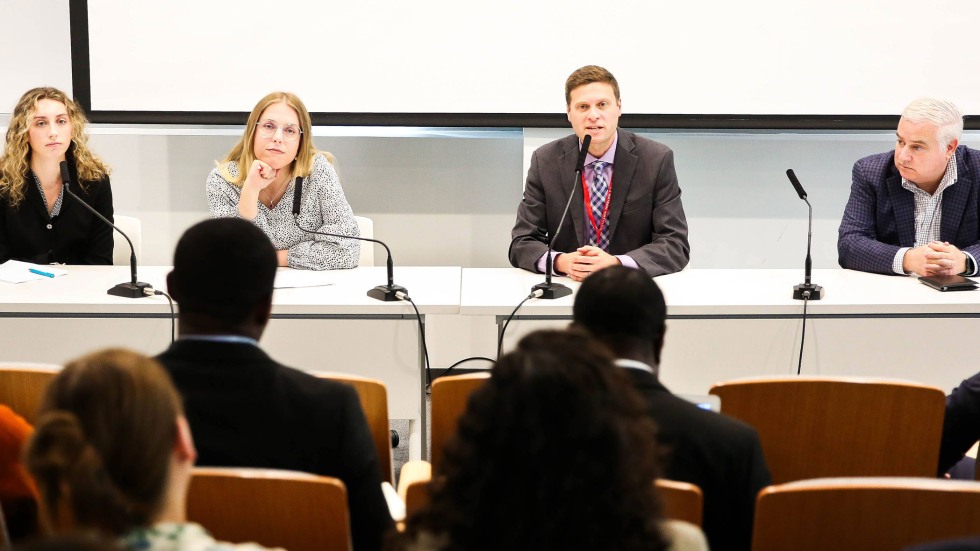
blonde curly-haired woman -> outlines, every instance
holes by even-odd
[[[48,87],[34,88],[23,95],[14,109],[6,135],[5,149],[0,159],[0,263],[12,259],[44,264],[111,264],[113,249],[112,229],[64,192],[59,163],[67,161],[72,180],[72,191],[108,219],[113,221],[113,209],[108,166],[89,150],[85,130],[87,120],[78,105],[62,91]]]

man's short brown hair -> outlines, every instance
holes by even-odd
[[[594,65],[588,65],[575,70],[567,79],[565,85],[565,90],[566,104],[570,105],[571,100],[570,97],[572,91],[578,87],[596,82],[606,83],[611,85],[617,102],[620,102],[620,92],[617,80],[608,70],[602,67]]]

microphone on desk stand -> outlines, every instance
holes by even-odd
[[[407,288],[394,284],[393,275],[393,262],[390,248],[382,241],[375,239],[357,236],[344,235],[310,230],[301,226],[297,220],[301,210],[303,177],[297,175],[295,185],[292,212],[296,226],[301,230],[307,233],[332,237],[372,242],[383,246],[387,254],[387,284],[377,286],[367,291],[367,296],[384,302],[393,301],[409,300]]]
[[[799,197],[806,202],[809,208],[809,221],[807,255],[805,261],[805,280],[803,284],[794,286],[793,299],[804,301],[803,310],[800,347],[797,370],[797,376],[801,375],[806,331],[807,305],[810,300],[821,300],[823,292],[822,287],[811,283],[811,273],[812,261],[811,257],[812,223],[812,207],[807,199],[807,195],[792,169],[788,169],[786,173]]]
[[[572,290],[564,285],[552,282],[552,254],[554,242],[562,227],[563,222],[568,212],[581,178],[584,167],[584,162],[592,139],[592,135],[586,134],[583,138],[582,146],[577,159],[575,177],[571,192],[554,235],[549,239],[546,262],[545,281],[532,287],[532,295],[545,299],[556,299],[573,294]]]
[[[83,200],[70,189],[71,179],[67,161],[61,161],[60,166],[61,177],[63,182],[64,191],[103,222],[111,227],[125,238],[131,250],[130,263],[132,281],[116,285],[107,291],[107,294],[127,298],[140,298],[154,294],[152,285],[137,281],[137,259],[132,241],[124,232]]]
[[[792,169],[788,169],[786,173],[794,188],[802,200],[807,203],[809,211],[809,216],[807,252],[805,260],[805,283],[794,286],[793,298],[797,300],[821,300],[823,293],[823,287],[811,283],[811,275],[812,263],[811,252],[812,230],[812,207],[807,199],[807,195]]]

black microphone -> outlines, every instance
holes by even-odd
[[[792,169],[788,169],[786,173],[790,180],[794,188],[798,194],[801,200],[807,201],[807,195],[801,184]]]
[[[149,289],[152,295],[153,286],[149,284],[137,281],[137,260],[134,247],[129,237],[119,228],[70,190],[71,178],[67,161],[61,161],[60,169],[64,190],[68,195],[72,197],[99,219],[120,233],[127,241],[131,250],[130,262],[131,272],[131,282],[121,283],[108,290],[106,294],[128,298],[139,298],[148,296],[144,290]]]
[[[292,213],[295,219],[300,213],[302,197],[302,192],[303,176],[297,176],[294,188],[294,193],[292,209]]]
[[[812,227],[812,207],[807,199],[807,195],[792,169],[788,169],[786,173],[794,188],[802,200],[807,203],[809,211],[809,218],[808,237],[807,254],[805,260],[805,280],[803,284],[794,286],[793,298],[799,300],[821,300],[823,292],[822,287],[811,283],[812,260],[811,255]]]
[[[545,281],[532,287],[532,294],[544,299],[556,299],[572,294],[571,289],[564,285],[552,282],[552,254],[554,242],[561,229],[580,181],[584,168],[584,164],[592,138],[590,134],[586,134],[583,138],[581,148],[576,163],[576,170],[575,177],[571,192],[554,235],[549,239],[546,262]],[[540,296],[537,295],[540,290]]]
[[[294,222],[299,229],[307,233],[332,237],[359,240],[377,243],[384,247],[387,253],[387,285],[379,285],[367,291],[367,296],[382,301],[399,301],[408,299],[408,292],[405,287],[393,284],[393,262],[390,248],[382,241],[370,238],[337,234],[310,230],[301,226],[297,218],[300,212],[302,194],[303,176],[297,176],[294,188],[293,209]]]
[[[576,164],[576,171],[580,173],[584,170],[584,166],[586,157],[591,143],[592,138],[590,134],[586,134],[583,139],[583,143],[578,156]]]

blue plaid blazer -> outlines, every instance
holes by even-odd
[[[900,174],[894,164],[894,151],[861,158],[853,166],[851,193],[840,224],[838,246],[840,267],[876,273],[893,274],[892,261],[899,248],[915,246],[914,195],[902,187]],[[956,183],[943,191],[940,239],[950,243],[980,259],[980,194],[978,190],[980,175],[980,151],[960,145],[955,152],[958,178]]]

